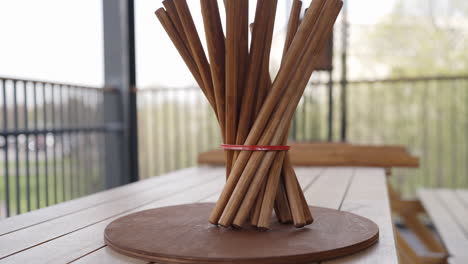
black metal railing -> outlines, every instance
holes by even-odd
[[[15,215],[74,198],[103,189],[104,165],[103,159],[104,151],[104,136],[108,130],[104,124],[102,111],[103,97],[106,89],[30,80],[7,78],[0,78],[0,217]]]
[[[197,164],[196,159],[198,153],[219,147],[221,143],[221,137],[216,118],[209,104],[198,87],[187,87],[183,88],[159,88],[138,90],[138,114],[140,166],[140,178],[146,178],[177,169],[193,166]],[[297,141],[318,141],[327,140],[330,127],[328,122],[330,113],[328,105],[329,90],[330,84],[318,81],[328,76],[318,76],[309,84],[299,105],[291,127],[290,139]],[[338,122],[338,116],[331,121]]]
[[[407,146],[409,151],[421,158],[421,169],[399,169],[394,171],[393,181],[404,194],[413,195],[418,187],[468,187],[468,98],[468,76],[455,76],[453,77],[430,77],[348,81],[347,113],[348,141],[352,143],[373,144],[401,144]],[[207,102],[197,87],[180,89],[145,89],[138,92],[138,108],[140,155],[140,177],[145,178],[176,169],[195,165],[197,153],[218,147],[221,140],[215,118]],[[340,82],[334,82],[332,111],[334,115],[330,116],[329,83],[314,79],[307,88],[296,112],[290,132],[290,139],[297,141],[326,141],[330,133],[333,141],[339,141],[341,128],[342,108],[340,101]]]

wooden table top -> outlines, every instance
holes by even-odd
[[[122,263],[148,263],[120,255],[105,246],[103,239],[104,228],[112,221],[126,214],[152,208],[186,203],[207,202],[215,202],[221,190],[225,179],[223,168],[207,167],[185,169],[77,199],[0,221],[0,263]],[[384,169],[372,168],[344,167],[339,168],[297,167],[296,172],[309,204],[348,211],[369,218],[380,226],[380,240],[377,245],[358,254],[324,263],[368,263],[393,264],[398,262],[394,240]]]
[[[468,190],[456,189],[457,190],[445,189],[421,189],[418,193],[420,199],[426,211],[431,218],[449,254],[449,264],[457,264],[468,263]]]

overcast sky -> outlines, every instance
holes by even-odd
[[[1,0],[0,8],[0,76],[27,78],[99,86],[103,85],[103,73],[102,4],[100,0]],[[139,87],[156,86],[154,85],[177,87],[190,85],[194,83],[193,79],[154,15],[154,11],[162,5],[160,0],[136,0],[135,8],[136,16],[136,25],[137,75]],[[395,0],[378,1],[372,0],[350,0],[349,5],[349,13],[351,22],[360,24],[374,23],[381,17],[390,12]],[[285,24],[289,0],[279,0],[275,31],[280,30]],[[203,40],[203,28],[199,5],[199,1],[188,1],[200,34]],[[250,20],[253,20],[255,1],[251,1]],[[311,0],[306,0],[304,6],[309,4]]]

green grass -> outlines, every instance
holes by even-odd
[[[102,189],[102,179],[97,167],[86,169],[86,166],[80,166],[80,174],[75,171],[70,174],[70,165],[75,166],[72,170],[77,170],[76,161],[72,164],[70,158],[56,161],[56,171],[54,175],[54,161],[50,159],[47,163],[48,170],[47,177],[45,171],[46,161],[29,162],[29,189],[28,186],[28,177],[26,171],[26,162],[22,161],[19,162],[19,176],[16,176],[16,162],[9,162],[9,194],[10,214],[13,215],[23,213],[29,210],[33,210],[82,196]],[[6,201],[5,170],[5,163],[0,161],[0,201]],[[65,173],[62,173],[62,165],[65,169]],[[17,193],[17,187],[19,184],[19,192]],[[19,202],[16,195],[19,194]],[[16,209],[19,204],[19,211]]]

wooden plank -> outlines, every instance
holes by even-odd
[[[395,167],[419,167],[419,159],[407,152],[405,148],[401,146],[380,146],[360,145],[336,143],[295,143],[291,145],[291,149],[289,152],[292,164],[295,166],[350,166],[376,167],[388,168]],[[220,165],[224,165],[224,159],[222,154],[222,150],[218,149],[199,154],[198,159],[199,164]]]
[[[467,264],[468,262],[468,257],[452,257],[448,259],[448,264]]]
[[[77,263],[98,263],[96,262],[103,263],[126,263],[118,257],[120,255],[113,254],[109,255],[104,252],[112,251],[106,248],[102,248],[90,254],[85,256],[77,261]],[[300,180],[301,185],[305,186],[314,180],[323,169],[324,168],[298,168],[296,171]],[[224,181],[219,184],[221,186],[216,192],[216,193],[204,199],[203,198],[203,202],[215,202],[217,199],[221,190],[222,185]],[[139,262],[128,262],[131,263],[142,263],[138,261]],[[97,246],[102,244],[98,244]],[[103,254],[105,257],[103,258]]]
[[[468,190],[460,189],[455,191],[456,195],[460,198],[465,207],[468,207]]]
[[[147,191],[135,193],[131,196],[93,207],[62,217],[10,233],[0,237],[0,258],[2,258],[28,248],[67,234],[120,214],[124,213],[158,200],[163,199],[169,195],[190,189],[204,182],[214,181],[224,171],[220,169],[214,169],[207,173],[197,173],[186,175],[186,177],[176,183],[152,189]]]
[[[105,246],[97,250],[72,263],[81,263],[79,264],[88,263],[100,263],[104,264],[123,263],[129,263],[133,264],[148,263],[140,260],[133,259],[127,260],[129,258],[116,253],[107,247]],[[224,178],[222,181],[217,180],[216,185],[211,187],[204,186],[202,190],[213,189],[215,192],[215,194],[201,200],[199,202],[211,202],[213,197],[218,197],[221,191],[224,182]],[[197,193],[200,193],[200,190],[193,190]],[[103,234],[104,229],[99,231]],[[101,244],[104,245],[104,244],[101,240]],[[184,203],[183,201],[179,203]],[[158,205],[154,207],[159,207]],[[186,196],[181,197],[187,197]]]
[[[451,214],[457,223],[463,230],[465,234],[466,239],[468,236],[468,203],[466,207],[461,197],[457,195],[454,190],[445,189],[437,190],[439,197]]]
[[[353,174],[353,168],[328,168],[323,171],[310,187],[305,190],[304,194],[308,204],[318,206],[329,208],[338,209],[340,204],[343,199],[346,190],[349,184]]]
[[[311,185],[311,183],[319,177],[319,175],[325,171],[325,167],[296,167],[295,170],[298,181],[303,191]]]
[[[103,237],[104,230],[107,225],[114,220],[124,215],[143,210],[159,207],[202,201],[211,196],[215,193],[219,194],[224,182],[223,172],[217,170],[218,177],[214,180],[200,184],[193,188],[186,190],[181,187],[179,192],[144,206],[115,216],[106,220],[58,238],[6,258],[0,263],[29,263],[33,258],[35,263],[66,263],[74,261],[81,263],[146,263],[143,261],[137,260],[123,256],[105,248]]]
[[[373,220],[379,227],[379,231],[380,235],[378,244],[360,253],[350,256],[326,262],[327,264],[354,263],[364,264],[368,263],[391,264],[398,263],[398,259],[395,246],[393,231],[393,227],[388,196],[384,169],[374,168],[357,168],[354,174],[353,180],[349,188],[346,196],[341,207],[342,210],[354,213]]]
[[[74,213],[87,208],[128,196],[130,194],[141,191],[148,190],[156,186],[170,183],[183,177],[187,174],[198,173],[202,171],[207,171],[208,167],[203,168],[191,168],[178,171],[161,176],[141,181],[98,193],[72,200],[48,207],[5,219],[0,222],[0,236],[8,233],[66,215]]]
[[[461,227],[451,213],[449,209],[443,202],[435,190],[424,189],[417,192],[427,212],[431,218],[450,255],[459,257],[468,257],[467,247],[468,249],[468,242],[462,228]]]

